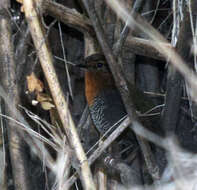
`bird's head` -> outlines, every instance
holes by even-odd
[[[99,72],[104,74],[105,72],[105,74],[110,73],[110,70],[106,61],[104,55],[100,54],[95,54],[91,55],[86,58],[85,59],[83,63],[76,65],[78,67],[82,68],[87,72]]]
[[[88,71],[96,72],[100,72],[104,74],[105,73],[110,73],[110,70],[106,61],[104,55],[100,54],[95,54],[93,55],[92,55],[86,58],[85,61],[86,67]]]

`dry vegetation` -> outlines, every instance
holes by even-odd
[[[0,0],[0,127],[0,190],[50,190],[85,189],[89,190],[142,189],[158,190],[197,189],[196,180],[197,124],[197,77],[196,73],[197,67],[197,3],[193,0],[125,0],[121,1],[105,0],[20,0],[16,1]],[[86,58],[100,54],[104,56],[126,109],[127,115],[119,120],[101,137],[92,122],[85,96],[84,72],[86,68]]]

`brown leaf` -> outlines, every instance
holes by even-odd
[[[36,98],[39,103],[40,101],[41,107],[45,110],[50,110],[50,109],[55,107],[56,106],[52,103],[52,99],[48,94],[44,93],[38,93],[37,96],[37,98]]]
[[[38,102],[42,102],[47,101],[48,102],[52,102],[52,99],[48,94],[44,93],[38,93],[37,96],[37,98],[36,98]]]
[[[31,75],[27,76],[26,79],[27,77],[27,82],[28,90],[31,92],[37,91],[38,92],[42,92],[44,87],[43,83],[41,83],[43,82],[39,80],[33,72],[32,71]]]
[[[17,0],[15,1],[21,4],[23,4],[23,0]]]
[[[54,104],[50,103],[51,102],[47,102],[43,101],[45,102],[41,102],[41,107],[45,110],[50,110],[50,109],[55,107]]]

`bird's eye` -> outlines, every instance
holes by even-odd
[[[97,68],[101,68],[103,65],[103,63],[98,63],[97,66]]]

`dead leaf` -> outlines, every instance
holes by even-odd
[[[41,103],[41,107],[45,110],[49,110],[55,107],[55,105],[49,102],[44,102],[46,101],[42,102]]]
[[[39,80],[33,72],[32,71],[31,75],[30,75],[26,77],[27,81],[28,90],[31,92],[37,91],[38,92],[42,92],[44,87],[43,83],[41,83],[43,82]]]
[[[48,94],[44,93],[38,93],[37,96],[37,98],[36,98],[39,103],[40,103],[42,108],[45,110],[50,110],[50,109],[55,107],[55,106],[52,101],[54,101],[52,99]]]
[[[21,4],[23,4],[23,0],[17,0],[15,1]]]
[[[36,98],[38,102],[44,102],[45,101],[52,102],[52,99],[48,94],[44,93],[38,93],[37,96],[37,98]]]

